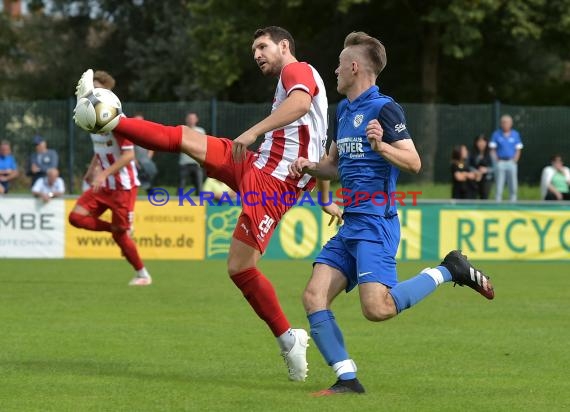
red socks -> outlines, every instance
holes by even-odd
[[[127,231],[123,231],[119,232],[114,232],[112,236],[115,241],[119,246],[124,255],[127,260],[133,267],[137,271],[144,267],[137,250],[135,243],[129,235]]]
[[[244,296],[260,318],[265,321],[273,333],[275,337],[282,335],[290,328],[290,324],[280,306],[275,290],[270,282],[257,268],[254,267],[243,271],[231,277],[232,280],[242,292]]]
[[[144,266],[139,255],[135,244],[126,231],[112,233],[113,238],[120,248],[128,262],[132,265],[135,270],[141,270]],[[78,213],[72,212],[69,216],[69,223],[76,227],[94,231],[104,231],[111,232],[111,223],[89,215],[85,216]]]
[[[114,131],[125,136],[130,141],[138,145],[151,150],[170,152],[179,152],[182,140],[183,126],[168,126],[140,119],[122,117]]]
[[[71,212],[69,216],[69,220],[70,224],[76,227],[85,229],[93,231],[111,231],[111,223],[89,215],[82,215],[75,212]]]

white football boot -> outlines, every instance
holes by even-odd
[[[88,69],[88,70],[84,72],[79,80],[77,85],[75,94],[78,100],[84,97],[88,96],[93,92],[94,88],[94,73],[92,69]]]
[[[288,368],[289,380],[296,381],[305,381],[307,376],[308,368],[307,358],[306,354],[307,350],[309,337],[306,331],[302,329],[292,329],[291,331],[295,337],[295,342],[292,348],[287,352],[282,352],[282,355]]]
[[[137,276],[132,279],[129,283],[129,286],[147,286],[152,284],[152,279],[149,274],[148,276]]]

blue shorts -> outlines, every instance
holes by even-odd
[[[357,285],[362,283],[377,282],[391,288],[398,283],[395,258],[400,238],[400,226],[398,216],[387,218],[381,216],[351,213],[346,213],[344,217],[344,223],[337,234],[328,241],[316,258],[314,263],[322,263],[337,269],[347,278],[346,292],[350,291]]]

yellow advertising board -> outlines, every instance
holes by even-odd
[[[450,249],[462,249],[470,258],[479,259],[507,260],[514,259],[537,260],[559,260],[570,259],[570,215],[569,211],[509,210],[441,210],[439,218],[439,253],[442,257]]]
[[[206,216],[205,207],[199,206],[178,206],[174,201],[161,206],[155,206],[144,200],[137,200],[135,208],[133,238],[143,259],[205,259],[205,222]],[[121,253],[109,232],[95,232],[76,228],[67,223],[66,229],[65,256],[73,258],[121,258]],[[66,200],[66,216],[74,206],[76,200]],[[109,210],[102,215],[101,219],[111,221],[111,215]]]
[[[399,210],[399,217],[401,229],[401,236],[396,259],[411,260],[421,259],[422,255],[422,211],[417,208],[404,208],[404,207]]]

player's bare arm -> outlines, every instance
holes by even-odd
[[[94,176],[92,185],[93,187],[93,191],[96,192],[100,189],[108,177],[115,174],[119,172],[121,168],[129,164],[135,158],[134,149],[127,149],[121,151],[121,156],[109,167],[101,171]]]
[[[234,160],[239,161],[243,160],[246,154],[247,148],[256,141],[258,137],[272,130],[281,128],[299,119],[309,112],[312,100],[311,96],[306,92],[302,90],[293,90],[280,106],[268,116],[237,137],[233,142],[232,151]]]
[[[328,225],[329,227],[333,224],[336,219],[337,225],[341,225],[343,223],[342,214],[343,213],[339,206],[334,202],[329,203],[331,204],[326,204],[321,207],[323,211],[331,216]],[[329,198],[328,198],[330,190],[330,181],[328,180],[317,179],[317,186],[318,190],[321,194],[321,198],[324,204],[329,202]]]
[[[93,179],[97,172],[98,161],[96,156],[94,154],[87,169],[87,170],[84,176],[84,180],[90,184],[91,184]]]
[[[418,173],[421,168],[421,160],[413,142],[410,138],[396,141],[390,144],[382,141],[383,134],[383,130],[377,119],[373,119],[368,124],[366,130],[367,138],[371,145],[372,149],[378,153],[391,163],[399,168],[399,169],[413,173]]]
[[[309,161],[308,159],[301,157],[297,159],[289,165],[289,172],[292,177],[300,177],[305,173],[323,180],[330,180],[338,178],[338,152],[336,143],[332,142],[328,155],[323,157],[318,163]]]

